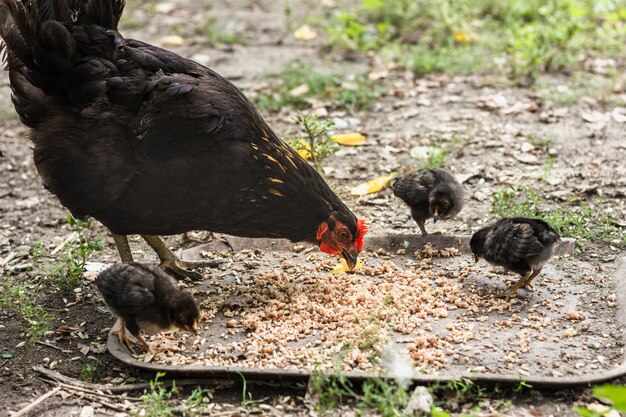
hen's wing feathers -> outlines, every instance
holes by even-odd
[[[144,99],[135,119],[134,132],[140,140],[156,146],[160,143],[173,142],[189,143],[193,142],[243,141],[250,142],[256,139],[250,137],[251,132],[255,132],[254,121],[251,116],[253,112],[247,111],[238,98],[218,90],[212,79],[197,79],[187,75],[164,76],[148,85],[143,92]],[[141,88],[136,88],[131,93],[141,92]]]
[[[506,221],[496,226],[492,232],[491,241],[487,246],[493,250],[496,257],[500,259],[506,259],[511,262],[516,262],[534,256],[538,255],[544,250],[543,246],[536,237],[531,225],[523,223],[513,223]]]

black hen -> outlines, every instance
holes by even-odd
[[[427,234],[425,227],[425,221],[431,217],[435,223],[438,219],[448,219],[459,213],[464,203],[464,191],[460,183],[448,171],[441,169],[426,169],[421,171],[405,175],[396,179],[393,185],[393,194],[401,199],[410,207],[412,217],[417,223],[423,235]]]
[[[169,331],[184,330],[197,334],[197,328],[200,315],[199,309],[193,296],[177,288],[173,279],[158,267],[149,266],[136,263],[118,264],[102,272],[96,279],[96,284],[105,302],[113,314],[119,318],[119,329],[117,333],[121,342],[133,353],[135,353],[125,333],[126,328],[139,341],[144,352],[149,352],[150,348],[140,334],[140,330],[152,334]]]
[[[92,216],[111,229],[124,262],[133,261],[125,234],[141,234],[158,253],[164,266],[184,275],[183,267],[194,267],[177,259],[156,235],[176,234],[191,230],[207,230],[248,237],[273,237],[315,243],[326,253],[342,255],[352,268],[362,247],[362,241],[366,228],[343,203],[309,164],[278,138],[239,89],[215,72],[183,57],[140,41],[125,39],[116,30],[124,5],[124,0],[0,0],[0,29],[15,107],[23,123],[30,127],[36,166],[45,186],[77,217]]]
[[[508,270],[518,273],[521,277],[508,292],[507,297],[516,297],[518,289],[528,287],[536,276],[541,272],[542,268],[552,255],[555,246],[560,240],[558,233],[547,223],[543,220],[524,218],[504,218],[494,224],[477,231],[472,237],[470,243],[471,249],[477,261],[482,257],[490,263],[501,266]]]

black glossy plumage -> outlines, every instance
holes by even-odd
[[[470,244],[472,251],[477,258],[481,257],[489,262],[503,267],[511,271],[518,273],[524,277],[528,276],[533,271],[539,271],[552,255],[555,245],[560,239],[559,235],[547,222],[538,219],[520,218],[504,218],[493,224],[478,231],[471,237]]]
[[[294,151],[279,140],[241,91],[214,71],[173,53],[136,40],[126,40],[116,30],[124,5],[124,0],[0,0],[0,35],[6,42],[5,51],[15,107],[23,123],[32,128],[35,162],[44,185],[77,217],[92,216],[117,234],[175,234],[200,229],[251,237],[281,237],[296,241],[315,241],[318,225],[332,215],[357,235],[356,218],[332,191],[316,171]]]
[[[436,209],[441,219],[451,218],[460,212],[464,204],[464,189],[451,173],[442,169],[425,169],[420,171],[407,174],[396,179],[393,185],[393,191],[395,195],[406,203],[410,207],[413,218],[418,224],[425,235],[424,222],[428,219],[433,218]]]
[[[140,329],[147,333],[158,333],[164,331],[173,331],[178,329],[193,332],[195,323],[199,320],[200,314],[196,301],[192,295],[177,288],[173,279],[166,273],[156,266],[144,265],[136,263],[117,264],[102,272],[96,279],[96,285],[111,312],[124,321],[127,329],[138,338]]]

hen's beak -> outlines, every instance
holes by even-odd
[[[358,254],[351,250],[345,250],[345,249],[341,251],[341,255],[345,260],[349,271],[353,271],[355,268],[357,264],[358,258]]]

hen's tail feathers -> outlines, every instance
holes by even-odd
[[[72,43],[69,38],[69,32],[65,28],[72,25],[97,25],[106,29],[117,30],[117,26],[125,5],[125,0],[0,0],[0,36],[5,43],[1,47],[6,69],[10,70],[20,64],[30,66],[35,59],[40,67],[48,64],[45,54],[41,63],[39,62],[40,56],[34,56],[34,48],[38,42],[43,49],[49,49],[51,53],[60,52],[67,56],[74,52]]]
[[[90,67],[98,66],[98,62],[88,62],[81,64],[81,58],[88,56],[96,56],[111,60],[115,52],[115,39],[120,36],[115,32],[124,7],[124,0],[0,0],[0,37],[4,41],[0,45],[0,49],[5,67],[9,72],[13,103],[23,123],[32,127],[45,118],[47,97],[64,95],[72,99],[72,86],[77,84],[85,88],[81,82],[94,81],[94,74],[107,70],[106,65],[90,70],[81,67]],[[89,99],[90,94],[79,95],[82,100]],[[90,90],[95,90],[95,85]]]

